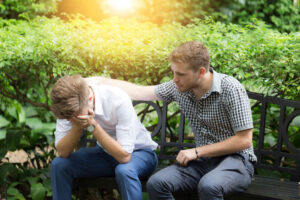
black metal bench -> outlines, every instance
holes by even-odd
[[[300,102],[287,100],[274,97],[266,97],[260,94],[248,92],[251,102],[254,121],[254,135],[253,139],[255,150],[258,160],[255,166],[255,175],[251,184],[247,191],[230,195],[225,198],[233,200],[250,199],[280,199],[289,200],[300,199],[300,145],[298,142],[298,149],[289,139],[295,137],[299,138],[300,130],[293,130],[293,126],[291,125],[300,114]],[[152,132],[152,137],[159,145],[157,152],[159,160],[159,165],[158,170],[167,165],[172,164],[178,151],[185,148],[191,148],[195,146],[193,142],[193,135],[183,114],[181,114],[174,103],[168,104],[164,102],[152,102],[134,101],[133,103],[142,121],[146,123],[146,127]],[[85,199],[85,196],[87,188],[100,188],[109,190],[117,188],[114,177],[91,177],[87,178],[74,179],[73,188],[80,191],[80,199]],[[176,199],[197,199],[197,192],[193,192],[174,194]],[[87,133],[83,133],[79,146],[87,146],[95,142],[94,139],[87,137]],[[141,180],[144,192],[146,190],[145,185],[147,180]]]

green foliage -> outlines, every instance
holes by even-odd
[[[178,0],[143,0],[145,1],[140,1],[138,5],[135,5],[135,12],[127,16],[138,20],[142,22],[145,21],[154,23],[159,24],[177,22],[182,24],[186,24],[191,23],[191,19],[196,18],[200,18],[204,19],[205,16],[210,14],[214,11],[210,7],[210,0],[190,0],[186,1]],[[113,10],[105,5],[105,0],[104,3],[100,4],[103,11],[106,15],[104,16],[108,17],[118,15]]]
[[[207,45],[210,50],[211,61],[211,65],[220,71],[233,76],[241,81],[249,91],[257,92],[272,95],[284,95],[285,98],[299,99],[299,82],[300,58],[299,60],[300,50],[299,45],[300,38],[298,33],[290,34],[282,34],[267,28],[264,24],[258,21],[254,22],[243,27],[231,24],[227,25],[220,23],[207,23],[200,22],[195,25],[190,25],[193,34],[195,39],[200,41]]]
[[[281,95],[293,99],[299,99],[299,89],[300,81],[298,72],[300,67],[300,37],[298,33],[282,34],[267,28],[263,23],[256,21],[243,27],[231,24],[227,25],[209,20],[197,21],[185,27],[179,24],[167,24],[160,26],[150,23],[140,23],[133,21],[114,19],[105,20],[99,23],[89,20],[85,21],[78,18],[72,18],[68,23],[56,18],[50,19],[39,17],[31,21],[5,20],[0,21],[1,28],[0,33],[0,86],[2,96],[15,99],[21,102],[27,102],[33,105],[49,109],[49,89],[57,77],[63,74],[70,74],[79,73],[84,76],[101,75],[128,80],[142,84],[157,84],[172,77],[167,58],[173,49],[183,42],[193,40],[202,41],[210,50],[211,64],[216,70],[233,76],[240,80],[249,91],[260,92],[270,95]]]
[[[252,18],[256,18],[263,21],[273,28],[282,32],[295,32],[299,31],[300,23],[300,5],[294,5],[293,0],[218,0],[214,1],[204,0],[189,0],[185,1],[181,0],[150,0],[136,1],[133,6],[133,9],[129,11],[118,12],[108,5],[109,0],[104,0],[100,1],[94,0],[88,0],[83,2],[79,0],[64,0],[58,4],[59,9],[59,13],[63,12],[72,13],[79,13],[89,18],[99,21],[114,16],[118,16],[124,18],[137,20],[140,22],[151,22],[156,24],[160,24],[176,22],[184,25],[192,23],[192,19],[196,18],[203,19],[208,16],[212,17],[221,22],[232,23],[245,24]]]
[[[294,5],[293,0],[228,0],[224,1],[218,1],[214,2],[215,11],[219,11],[225,15],[220,15],[219,19],[223,21],[231,22],[236,23],[243,24],[251,18],[256,18],[261,20],[268,24],[273,28],[282,32],[295,32],[300,31],[300,5]]]
[[[1,125],[0,133],[0,160],[5,162],[0,164],[0,185],[7,187],[7,194],[10,199],[28,199],[29,195],[33,199],[45,199],[46,194],[51,196],[51,188],[48,169],[51,160],[55,157],[54,150],[51,146],[54,142],[53,131],[55,128],[54,118],[48,114],[50,113],[44,109],[40,109],[27,105],[22,105],[16,101],[12,101],[9,103],[2,104],[0,108],[0,120],[5,123]],[[18,163],[8,163],[8,160],[5,156],[8,151],[20,150],[20,149],[24,150],[28,155],[27,161],[22,164]],[[0,190],[0,194],[5,191]],[[37,180],[34,182],[28,180]]]
[[[25,18],[30,17],[34,17],[38,15],[49,15],[55,13],[57,10],[56,0],[1,0],[0,3],[0,17],[11,19],[12,18],[17,18],[21,17]]]

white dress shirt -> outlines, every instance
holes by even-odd
[[[151,135],[141,123],[137,116],[132,104],[131,100],[127,94],[122,90],[116,87],[111,86],[107,85],[91,85],[94,92],[95,98],[95,103],[94,118],[105,131],[112,137],[117,140],[124,150],[129,153],[132,153],[134,150],[139,149],[149,148],[153,150],[157,149],[157,144],[152,140]],[[55,135],[55,146],[64,136],[68,134],[72,126],[71,122],[65,119],[57,119]]]

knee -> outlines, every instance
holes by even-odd
[[[147,192],[151,193],[157,191],[158,189],[162,189],[164,188],[161,179],[157,176],[155,175],[157,174],[155,174],[151,176],[148,180],[146,184],[146,186]]]
[[[58,173],[60,173],[69,169],[70,169],[70,166],[67,164],[69,163],[67,159],[66,158],[56,157],[51,163],[50,169],[51,173],[51,175]]]
[[[200,181],[198,185],[198,195],[200,198],[201,199],[212,199],[209,197],[222,196],[222,194],[223,194],[221,185],[220,185],[210,178],[207,178],[203,177]]]
[[[116,166],[115,171],[115,175],[117,180],[120,179],[125,179],[130,178],[130,179],[134,178],[138,178],[137,172],[135,172],[132,168],[125,164],[120,164]]]

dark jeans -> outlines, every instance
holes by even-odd
[[[51,177],[53,196],[53,200],[67,200],[71,199],[72,183],[72,179],[79,177],[104,176],[115,176],[123,200],[142,200],[142,187],[139,178],[144,178],[150,176],[152,172],[156,169],[157,163],[157,157],[155,152],[150,149],[143,149],[134,151],[131,156],[131,160],[127,163],[123,164],[119,164],[114,158],[97,145],[96,147],[86,148],[82,148],[77,151],[72,153],[68,158],[64,158],[58,157],[53,160],[51,164]]]
[[[173,199],[172,193],[183,191],[198,191],[198,198],[202,200],[221,200],[225,194],[236,192],[241,192],[246,190],[251,182],[254,171],[253,165],[249,160],[248,154],[238,153],[233,155],[209,158],[202,158],[189,162],[188,167],[181,166],[177,164],[172,165],[161,170],[151,176],[147,183],[147,191],[151,200]]]

